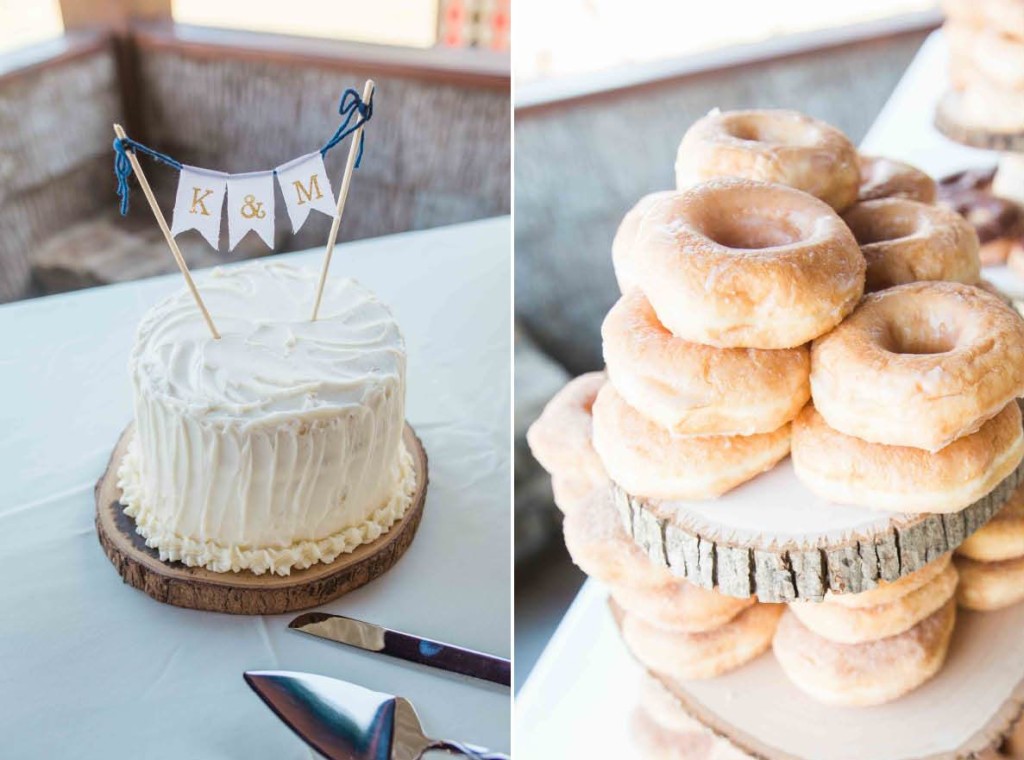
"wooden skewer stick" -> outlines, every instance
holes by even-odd
[[[316,321],[330,264],[346,203],[347,196],[350,188],[356,158],[361,140],[364,125],[360,125],[353,133],[338,199],[337,212],[332,224],[327,242],[325,255],[315,301],[312,312],[311,321]],[[362,97],[363,103],[369,103],[375,87],[373,79],[366,81]]]
[[[161,211],[134,151],[126,150],[126,154],[160,228],[191,293],[214,339],[220,340],[220,336],[192,278],[186,263]],[[113,128],[117,137],[121,139],[126,139],[126,133],[120,124],[114,124]]]

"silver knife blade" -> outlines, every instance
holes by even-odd
[[[244,673],[245,681],[274,713],[304,741],[330,760],[390,760],[396,724],[397,698],[336,679],[312,674],[282,671],[254,671]]]
[[[301,614],[289,624],[289,628],[314,636],[366,650],[489,681],[506,686],[511,685],[511,665],[510,660],[397,631],[348,617],[317,612]]]
[[[427,749],[442,749],[472,760],[509,760],[508,756],[463,742],[430,739],[424,732],[415,708],[404,698],[373,691],[343,680],[306,673],[282,671],[249,671],[244,674],[245,681],[274,713],[300,738],[330,760],[419,760]]]

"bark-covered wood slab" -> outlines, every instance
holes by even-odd
[[[1024,152],[1024,131],[1012,132],[999,132],[988,130],[983,127],[964,123],[959,115],[962,111],[960,105],[960,94],[954,91],[948,91],[937,105],[934,121],[935,127],[944,135],[954,141],[971,147],[1006,152]]]
[[[654,674],[679,702],[680,708],[713,732],[759,760],[968,760],[999,747],[1024,712],[1024,638],[1019,634],[1024,624],[1024,603],[997,612],[983,613],[960,610],[946,663],[936,676],[918,689],[888,704],[866,708],[843,708],[817,703],[789,682],[771,652],[734,671],[714,679],[682,682]],[[613,617],[621,624],[621,610],[611,603]]]
[[[422,516],[428,481],[427,458],[422,444],[408,423],[404,432],[404,441],[413,457],[417,478],[417,490],[406,513],[389,531],[372,543],[364,545],[328,564],[320,563],[283,577],[269,573],[257,575],[247,571],[220,573],[175,562],[160,561],[157,550],[146,547],[144,538],[136,533],[134,520],[126,515],[120,502],[121,490],[117,485],[117,470],[126,450],[132,428],[126,429],[117,443],[105,472],[96,485],[96,530],[103,550],[125,582],[161,602],[187,608],[237,614],[278,614],[318,606],[362,586],[390,569],[408,548],[414,538]]]
[[[714,500],[687,502],[661,502],[635,497],[613,484],[613,498],[628,533],[653,561],[696,584],[738,597],[757,596],[763,601],[821,600],[828,589],[838,593],[857,593],[876,587],[878,580],[893,581],[954,549],[998,511],[1010,494],[1024,479],[1024,463],[987,496],[958,513],[943,515],[907,515],[836,505],[814,495],[798,481],[788,458],[772,470]]]

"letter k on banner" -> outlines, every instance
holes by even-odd
[[[332,218],[337,214],[336,202],[320,151],[297,158],[275,169],[294,232],[298,232],[308,218],[311,209],[317,209]]]
[[[175,236],[186,230],[197,229],[213,248],[218,248],[223,205],[228,175],[199,168],[185,165],[180,172],[171,228],[171,234]]]

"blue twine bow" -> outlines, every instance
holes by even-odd
[[[120,212],[123,217],[128,212],[130,189],[128,181],[132,173],[132,167],[127,155],[128,149],[147,155],[156,160],[180,171],[183,166],[179,161],[130,138],[114,138],[113,147],[115,153],[114,170],[117,181],[117,194],[120,200]],[[373,113],[373,96],[364,104],[359,92],[349,87],[343,94],[339,104],[339,114],[345,118],[334,134],[320,150],[322,156],[370,120]],[[354,167],[359,168],[363,154],[365,133],[362,131]]]
[[[335,133],[320,150],[321,155],[325,156],[327,152],[370,120],[373,114],[373,93],[365,104],[359,93],[352,88],[348,88],[343,94],[339,103],[339,114],[345,117]],[[354,168],[359,168],[363,152],[365,131],[360,134],[360,142]],[[353,124],[352,121],[357,113],[359,117]]]

